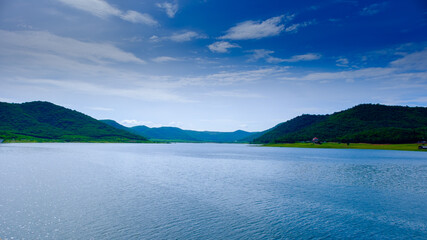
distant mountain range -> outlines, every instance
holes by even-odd
[[[146,137],[151,140],[164,141],[171,141],[194,142],[209,142],[226,143],[249,142],[259,135],[257,132],[253,133],[240,130],[232,132],[199,131],[189,130],[185,130],[175,127],[164,127],[152,128],[145,126],[137,126],[128,128],[112,120],[99,120],[105,123],[118,129],[126,130],[132,133],[142,136]]]
[[[110,126],[93,118],[76,111],[72,110],[47,102],[42,102],[41,101],[18,104],[0,102],[0,139],[24,141],[36,141],[40,142],[47,141],[76,142],[139,142],[148,141],[144,137],[122,130]]]
[[[34,141],[38,142],[49,141],[74,142],[144,142],[149,140],[162,141],[236,143],[248,142],[257,143],[287,143],[309,141],[316,136],[320,141],[337,142],[393,143],[411,143],[427,140],[427,108],[421,107],[388,106],[376,104],[362,104],[346,110],[327,115],[302,115],[280,124],[263,132],[248,132],[240,130],[232,132],[199,131],[185,130],[174,127],[167,127],[151,128],[146,126],[126,127],[112,120],[98,120],[78,112],[47,102],[38,101],[18,104],[0,102],[0,139],[23,141]]]
[[[423,107],[388,106],[376,104],[362,104],[349,109],[334,113],[330,115],[302,115],[280,124],[269,130],[261,136],[253,140],[253,143],[290,143],[302,141],[309,141],[315,137],[319,138],[320,141],[343,142],[387,143],[413,143],[418,141],[427,140],[427,108]]]

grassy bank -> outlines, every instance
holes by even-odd
[[[331,142],[329,143],[324,143],[320,145],[311,143],[294,143],[272,144],[265,144],[262,146],[275,147],[285,147],[308,148],[321,148],[344,149],[371,149],[388,150],[392,150],[415,151],[422,151],[427,152],[427,150],[419,150],[418,147],[421,144],[378,144],[356,143],[351,143],[348,145],[345,143],[335,143]]]
[[[4,139],[3,143],[155,143],[152,141],[135,140],[129,139],[118,138],[104,139],[88,139],[84,138],[64,139],[54,139],[34,138],[19,138],[15,139]]]

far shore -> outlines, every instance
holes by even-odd
[[[427,152],[427,150],[421,150],[417,148],[422,144],[417,143],[405,144],[379,144],[357,143],[351,143],[349,144],[345,143],[341,143],[330,142],[326,143],[319,144],[309,143],[286,143],[268,144],[264,144],[261,146],[272,147],[283,147],[306,148],[318,148],[341,149],[366,149],[387,150],[391,150],[412,151],[422,151]]]

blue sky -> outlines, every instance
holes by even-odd
[[[397,1],[353,1],[349,0],[311,1],[266,0],[262,1],[220,0],[148,0],[144,1],[94,0],[1,0],[0,5],[0,101],[17,102],[44,100],[74,109],[99,119],[112,119],[125,125],[170,126],[199,130],[233,131],[239,129],[254,131],[264,130],[304,113],[323,114],[345,109],[361,103],[379,103],[393,105],[427,106],[427,3],[421,0]]]

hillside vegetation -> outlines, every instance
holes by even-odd
[[[253,143],[290,143],[310,140],[314,137],[318,137],[321,141],[336,142],[350,142],[354,143],[358,142],[371,143],[412,143],[427,139],[427,108],[419,107],[388,106],[376,104],[362,104],[346,110],[329,115],[304,115],[300,116],[278,125],[260,137],[255,139]]]
[[[144,137],[133,134],[123,130],[117,129],[95,119],[76,111],[72,110],[47,102],[42,102],[41,101],[18,104],[0,102],[0,138],[10,141],[14,140],[19,141],[34,141],[38,142],[49,141],[84,142],[135,142],[148,141]]]
[[[138,126],[127,128],[112,120],[101,120],[103,122],[119,129],[127,129],[129,132],[143,136],[153,140],[175,141],[192,142],[210,142],[225,143],[244,142],[248,142],[254,138],[250,137],[258,133],[253,133],[240,130],[232,132],[225,132],[203,131],[184,130],[176,127],[164,127],[152,128],[145,126]]]

